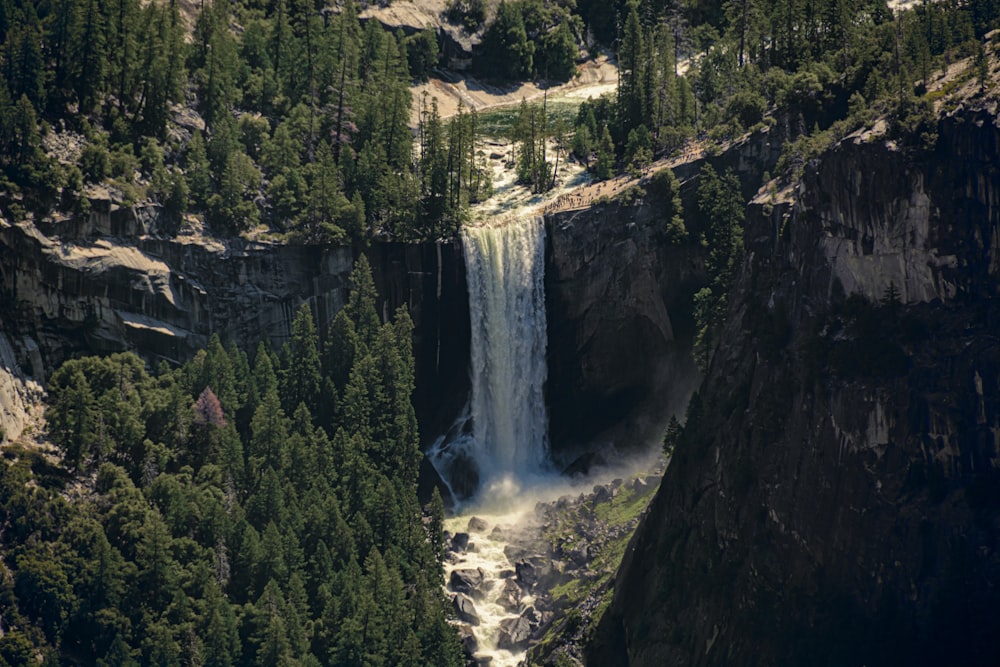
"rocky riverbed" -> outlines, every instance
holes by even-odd
[[[469,665],[512,667],[524,664],[531,650],[530,664],[545,662],[558,653],[579,661],[578,644],[610,601],[610,585],[625,548],[663,473],[662,459],[638,474],[622,475],[595,485],[594,479],[509,495],[516,500],[471,508],[446,521],[446,592],[450,599]]]

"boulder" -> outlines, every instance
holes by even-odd
[[[517,581],[527,590],[536,584],[538,579],[538,574],[533,564],[527,561],[522,560],[515,563],[515,569]]]
[[[471,627],[465,623],[458,626],[458,632],[463,651],[470,658],[478,651],[479,647],[478,642]]]
[[[464,552],[468,547],[470,537],[468,533],[461,532],[454,535],[451,540],[451,550],[458,552]]]
[[[497,642],[497,647],[502,650],[517,651],[522,650],[526,648],[531,637],[532,628],[528,619],[523,616],[505,619],[501,620],[499,624],[500,627]]]
[[[583,567],[587,565],[590,557],[588,544],[581,542],[576,545],[565,554],[574,567]]]
[[[455,596],[453,601],[453,605],[456,615],[459,620],[472,626],[478,626],[481,622],[474,604],[473,600],[466,595],[460,593]]]
[[[515,562],[516,577],[523,589],[527,591],[540,584],[544,586],[551,578],[553,571],[553,564],[550,558],[536,554]]]
[[[477,597],[481,595],[479,590],[483,583],[484,577],[484,571],[480,568],[474,569],[461,569],[453,570],[450,576],[449,583],[450,588],[455,592]]]
[[[520,586],[512,579],[504,579],[502,590],[497,599],[497,603],[507,611],[511,613],[516,613],[519,607],[522,594]]]
[[[473,532],[484,532],[489,527],[486,521],[478,517],[470,517],[468,524],[467,529],[470,533]]]
[[[609,485],[599,485],[594,487],[593,491],[594,503],[602,503],[610,501],[614,497],[615,493]]]
[[[536,629],[543,621],[543,617],[541,613],[532,606],[527,608],[521,613],[520,617],[527,621],[532,630]]]

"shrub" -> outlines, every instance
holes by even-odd
[[[104,180],[108,175],[110,171],[110,158],[106,147],[98,143],[91,143],[83,149],[80,159],[80,169],[88,182],[98,183]]]

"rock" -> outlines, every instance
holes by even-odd
[[[566,554],[566,556],[575,567],[584,567],[589,561],[589,546],[585,543],[580,543]]]
[[[451,548],[452,550],[460,553],[466,551],[469,545],[470,537],[468,533],[461,532],[454,535],[451,541]]]
[[[515,613],[519,607],[522,594],[521,587],[512,579],[505,579],[502,590],[497,599],[497,603],[509,613]]]
[[[685,426],[685,442],[701,446],[679,449],[625,555],[615,581],[614,596],[587,651],[589,664],[720,666],[750,664],[1000,664],[1000,588],[995,584],[1000,562],[997,548],[1000,410],[1000,348],[996,340],[1000,267],[1000,180],[996,159],[1000,128],[995,104],[945,99],[946,114],[936,118],[937,146],[922,158],[882,137],[848,137],[812,160],[800,179],[781,192],[763,193],[747,208],[744,257],[733,282],[718,345],[698,396],[705,411]],[[858,319],[874,317],[874,334],[855,330]],[[974,509],[972,498],[987,487],[991,498]]]
[[[595,503],[602,503],[610,501],[615,495],[609,485],[599,485],[594,487],[593,492],[593,499]]]
[[[479,649],[478,641],[472,629],[468,624],[460,624],[458,627],[458,632],[463,651],[470,659]]]
[[[537,583],[538,577],[538,573],[534,565],[527,561],[516,561],[515,566],[516,576],[517,580],[525,590],[529,590]]]
[[[605,448],[607,442],[633,443],[648,442],[651,436],[663,434],[660,424],[648,415],[660,414],[664,404],[685,404],[692,383],[676,381],[679,377],[696,377],[696,367],[685,359],[687,345],[675,339],[675,319],[682,322],[690,308],[691,294],[706,282],[701,257],[705,251],[690,243],[668,246],[662,243],[663,208],[657,203],[631,208],[615,204],[581,211],[555,213],[546,218],[547,247],[552,249],[546,268],[546,290],[550,357],[548,383],[551,452],[562,465],[572,461],[559,459],[572,448],[583,472],[590,467],[579,448],[580,443],[593,443],[591,449]],[[627,218],[636,217],[635,230],[626,229]]]
[[[0,331],[30,333],[38,347],[34,350],[15,349],[25,374],[38,379],[48,376],[62,361],[71,356],[134,350],[152,367],[165,360],[174,366],[191,358],[216,332],[246,350],[253,350],[261,340],[269,340],[276,350],[288,339],[292,320],[300,304],[310,303],[321,337],[345,301],[348,279],[355,257],[351,247],[212,238],[196,216],[188,216],[180,230],[164,229],[165,219],[156,205],[122,206],[108,198],[92,201],[90,218],[0,224],[0,294],[16,300],[17,308],[0,307]],[[469,331],[454,323],[468,321],[468,295],[462,250],[458,242],[398,243],[374,241],[367,249],[377,292],[385,298],[385,313],[407,303],[414,325],[415,390],[413,400],[421,432],[443,433],[461,410],[468,396]],[[428,487],[421,496],[424,503],[432,491]]]
[[[501,571],[498,575],[500,579],[507,579],[512,578],[516,576],[516,570],[505,569]]]
[[[488,525],[486,521],[478,517],[473,516],[469,519],[467,528],[468,532],[483,532],[487,529]]]
[[[481,622],[474,604],[473,600],[464,594],[460,593],[455,596],[453,602],[453,606],[458,619],[473,626],[478,626]]]
[[[507,533],[504,529],[499,526],[495,526],[490,534],[490,539],[494,541],[502,541],[507,539]]]
[[[632,488],[635,492],[640,494],[644,493],[650,489],[648,483],[644,480],[640,478],[637,478],[633,481]]]
[[[480,568],[474,569],[457,569],[452,571],[449,581],[449,585],[453,591],[476,597],[480,595],[479,591],[484,579],[484,571]]]
[[[511,651],[518,651],[526,648],[531,637],[532,629],[529,621],[523,616],[519,616],[515,618],[502,619],[499,624],[499,631],[497,641],[498,648]]]
[[[534,606],[529,606],[519,615],[523,618],[528,621],[529,625],[533,627],[537,626],[541,621],[541,616]]]

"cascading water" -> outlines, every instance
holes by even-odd
[[[497,491],[541,474],[547,467],[547,418],[543,394],[546,377],[546,322],[544,292],[544,224],[540,215],[524,219],[507,218],[479,226],[466,226],[462,231],[469,294],[471,329],[471,394],[468,407],[451,434],[442,437],[427,455],[459,500],[472,495],[480,488],[494,487]]]
[[[489,525],[477,518],[475,524],[503,530],[475,534],[474,543],[452,549],[444,569],[450,578],[458,570],[482,579],[471,599],[462,593],[463,586],[452,586],[450,593],[458,614],[475,640],[475,656],[495,667],[512,667],[519,664],[524,654],[523,636],[512,639],[511,628],[532,627],[524,615],[532,613],[530,585],[518,582],[518,600],[512,605],[503,598],[514,579],[502,584],[503,577],[515,573],[505,553],[505,535],[527,512],[521,487],[543,477],[548,468],[547,419],[543,390],[547,375],[546,360],[547,336],[544,291],[544,223],[539,215],[518,219],[510,217],[479,226],[466,226],[462,232],[469,296],[471,331],[471,393],[465,412],[453,428],[428,451],[428,456],[457,501],[467,501],[466,510],[473,508],[489,519]],[[459,533],[469,529],[470,515],[459,515],[447,521],[448,530]]]

